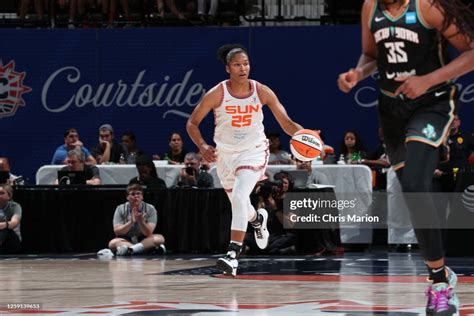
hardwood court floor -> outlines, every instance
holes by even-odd
[[[416,254],[363,253],[332,257],[249,257],[241,259],[238,278],[222,277],[214,267],[216,257],[193,257],[181,256],[99,259],[94,255],[82,255],[63,257],[0,257],[0,314],[26,313],[67,315],[76,314],[191,315],[354,315],[424,315],[426,276],[421,258]],[[463,306],[460,315],[474,315],[474,258],[450,258],[448,264],[460,275],[457,291]],[[22,310],[14,310],[18,307],[27,307]],[[10,305],[19,303],[32,305]]]

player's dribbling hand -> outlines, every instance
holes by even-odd
[[[338,86],[340,90],[346,93],[347,93],[359,82],[360,78],[360,74],[358,70],[354,69],[350,69],[350,70],[346,72],[339,75],[338,80]]]
[[[200,152],[202,156],[203,159],[211,163],[216,161],[217,159],[216,151],[214,147],[206,144],[205,144],[200,147]]]
[[[417,76],[410,76],[408,77],[396,77],[394,80],[402,83],[395,92],[395,95],[399,95],[402,94],[411,99],[415,99],[426,92],[430,86],[430,82],[423,77]]]

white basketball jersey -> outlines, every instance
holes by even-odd
[[[237,97],[231,94],[227,87],[227,81],[220,82],[224,93],[220,106],[214,109],[215,119],[215,130],[214,141],[219,149],[227,151],[239,152],[253,148],[262,144],[266,139],[264,131],[262,105],[257,92],[257,82],[250,79],[251,91],[249,95],[242,98]]]

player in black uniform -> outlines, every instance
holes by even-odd
[[[338,82],[339,88],[344,92],[349,92],[355,85],[378,69],[380,93],[379,102],[379,115],[387,151],[392,165],[397,171],[404,192],[429,192],[432,178],[438,159],[438,149],[447,133],[453,117],[454,110],[455,86],[450,82],[454,78],[474,70],[474,15],[471,9],[467,7],[459,0],[365,0],[362,12],[362,41],[363,51],[356,68],[339,75]],[[451,315],[457,311],[459,303],[454,290],[457,278],[454,272],[445,266],[442,240],[433,200],[426,194],[422,201],[412,198],[406,198],[416,236],[429,271],[430,278],[433,282],[427,290],[428,301],[426,311],[430,315]],[[448,41],[461,53],[458,57],[447,63],[445,47]]]

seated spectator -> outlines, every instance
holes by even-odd
[[[125,163],[128,164],[135,164],[136,161],[135,161],[137,157],[142,155],[145,153],[136,147],[136,137],[134,133],[130,131],[127,131],[123,133],[121,138],[122,142],[122,146],[125,152]]]
[[[129,184],[138,184],[143,186],[159,188],[166,188],[166,184],[164,180],[158,177],[155,166],[152,159],[149,156],[143,155],[137,157],[136,162],[137,172],[138,170],[138,176],[131,179]]]
[[[165,240],[163,236],[159,234],[153,234],[155,228],[157,224],[157,211],[153,205],[143,202],[143,188],[137,184],[133,184],[128,186],[126,190],[127,196],[127,202],[117,206],[114,214],[113,227],[116,237],[109,242],[109,248],[119,256],[138,254],[146,252],[161,247],[164,251],[164,246]]]
[[[461,129],[461,119],[458,114],[455,114],[449,130],[449,132],[446,143],[449,149],[449,159],[443,162],[443,159],[440,159],[440,163],[437,167],[439,176],[446,174],[452,174],[454,169],[459,171],[457,172],[463,172],[470,169],[469,164],[470,157],[474,152],[474,135],[466,131]]]
[[[289,248],[282,248],[278,254],[288,254],[292,252],[305,253],[310,253],[320,255],[324,253],[333,254],[337,254],[343,250],[340,246],[339,231],[332,229],[301,229],[289,230],[274,226],[271,231],[269,225],[269,233],[286,232],[279,241],[282,242],[289,242],[288,238],[292,237],[291,242],[296,245]],[[287,219],[287,224],[291,227],[290,222],[288,219],[291,213],[283,214],[283,203],[286,193],[292,191],[294,186],[293,180],[288,172],[281,171],[273,176],[276,181],[280,181],[280,184],[274,192],[273,197],[276,206],[280,211],[276,213],[280,224],[283,224],[283,219]],[[323,174],[311,172],[311,162],[303,162],[296,160],[298,170],[307,170],[310,172],[307,187],[312,183],[323,184],[328,184],[328,178]]]
[[[378,133],[379,138],[379,142],[375,149],[369,154],[364,158],[360,160],[360,163],[369,166],[371,169],[376,170],[385,169],[390,167],[390,162],[389,164],[388,157],[385,151],[385,145],[383,139],[383,135],[380,127]]]
[[[0,184],[0,254],[10,254],[19,253],[21,249],[21,241],[20,224],[22,213],[22,209],[19,203],[13,201],[13,190],[11,186],[6,184]]]
[[[89,165],[85,164],[85,157],[83,152],[77,149],[72,149],[74,150],[69,151],[67,155],[67,165],[60,170],[69,171],[84,171],[86,178],[86,184],[93,185],[100,185],[101,183],[100,175],[99,170],[95,165]],[[54,184],[59,184],[59,179],[56,179]]]
[[[169,143],[169,151],[163,155],[163,160],[167,160],[170,164],[181,164],[184,162],[184,158],[187,152],[187,151],[183,149],[183,142],[182,138],[180,134],[176,132],[172,132],[170,136]],[[157,155],[154,155],[153,158],[154,160],[158,160],[161,158]]]
[[[53,156],[51,163],[53,165],[65,164],[68,152],[73,149],[77,149],[81,150],[84,154],[86,158],[86,164],[96,164],[96,161],[87,148],[83,146],[83,143],[79,139],[79,134],[75,128],[68,128],[64,134],[64,145],[59,146],[56,150]]]
[[[0,184],[4,184],[5,183],[11,185],[21,185],[25,184],[25,179],[21,176],[17,176],[11,173],[9,159],[5,157],[0,157],[0,169],[3,173],[1,175],[0,180]]]
[[[125,152],[122,146],[114,141],[114,132],[113,127],[109,124],[103,124],[99,129],[99,144],[92,149],[92,154],[95,158],[99,164],[112,163],[118,164],[120,161],[120,159],[125,157]]]
[[[191,152],[186,154],[184,161],[185,166],[180,172],[178,176],[178,180],[177,187],[190,187],[213,188],[213,177],[208,173],[206,169],[201,166],[202,157],[194,152]]]
[[[376,148],[369,154],[366,157],[359,160],[359,163],[366,165],[372,169],[373,174],[374,186],[374,190],[385,190],[387,183],[387,175],[390,164],[388,157],[385,150],[385,145],[383,139],[382,129],[380,127],[378,132],[379,136],[379,142]],[[440,148],[444,148],[442,145]]]
[[[318,172],[313,172],[312,169],[312,165],[311,161],[307,161],[307,162],[296,159],[296,164],[297,170],[307,170],[308,172],[308,178],[306,186],[308,188],[310,188],[312,184],[321,184],[328,185],[330,184],[328,179],[327,176],[322,173]]]
[[[358,134],[354,131],[347,131],[344,133],[344,137],[341,143],[340,150],[340,155],[344,155],[345,163],[349,164],[353,163],[354,164],[360,163],[361,160],[366,158],[367,155],[364,144]]]
[[[269,165],[286,164],[294,164],[294,162],[291,158],[291,156],[287,151],[283,150],[281,145],[280,134],[278,133],[269,133],[267,134],[267,138],[269,141],[269,148],[270,154],[268,163]]]

